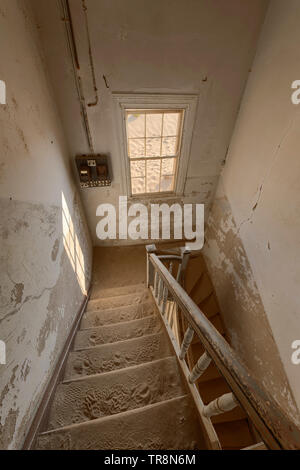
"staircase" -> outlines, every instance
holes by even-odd
[[[229,343],[229,339],[226,333],[216,295],[204,260],[202,255],[199,254],[195,257],[190,257],[188,265],[185,274],[184,286],[186,291],[192,299],[214,326],[217,330]],[[240,406],[232,410],[217,416],[211,418],[220,441],[223,450],[237,450],[257,444],[261,440],[252,424],[248,419],[244,410]],[[222,395],[231,391],[226,381],[212,361],[205,373],[196,382],[199,392],[205,405]],[[195,336],[188,353],[188,361],[191,371],[198,359],[205,351],[198,337]]]
[[[73,348],[68,357],[64,373],[64,379],[58,386],[44,424],[44,431],[38,435],[35,448],[43,450],[62,449],[68,450],[101,449],[206,449],[197,411],[181,372],[177,359],[149,289],[143,284],[104,289],[101,293],[101,297],[89,301],[74,341]]]
[[[229,344],[215,293],[201,254],[192,254],[185,248],[174,251],[159,249],[149,244],[146,258],[143,247],[103,249],[95,255],[92,295],[70,349],[68,339],[64,350],[70,350],[66,361],[62,360],[59,370],[63,369],[62,380],[57,386],[48,405],[46,394],[29,435],[37,436],[33,445],[31,439],[29,448],[45,450],[113,450],[152,450],[241,449],[245,450],[300,449],[300,431],[246,367]]]

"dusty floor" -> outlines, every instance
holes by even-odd
[[[143,247],[96,249],[94,263],[94,287],[74,343],[74,347],[68,357],[63,380],[57,388],[44,431],[38,436],[37,449],[204,449],[205,445],[196,410],[181,375],[175,355],[150,292],[146,287],[146,253]]]
[[[103,289],[114,287],[119,287],[146,283],[146,249],[144,245],[135,245],[137,246],[123,247],[98,247],[94,248],[93,275],[93,285],[91,299],[100,297]]]

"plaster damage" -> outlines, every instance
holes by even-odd
[[[1,339],[6,342],[7,352],[7,366],[1,366],[0,391],[2,387],[1,404],[0,448],[13,447],[23,441],[28,427],[28,421],[35,411],[40,398],[69,332],[75,316],[79,310],[91,276],[89,264],[85,272],[84,285],[79,285],[77,274],[64,247],[62,225],[62,208],[0,199],[1,218],[0,237],[1,286],[0,304],[1,308],[0,323]],[[81,216],[76,213],[73,218],[85,259],[89,259],[89,247],[86,243],[85,234],[79,232],[80,227],[75,219]],[[57,253],[53,259],[53,248]]]
[[[69,166],[67,149],[47,79],[30,7],[28,1],[2,0],[0,20],[0,76],[5,80],[7,87],[7,104],[0,107],[0,214],[0,339],[6,343],[6,365],[0,365],[0,449],[20,449],[42,396],[90,283],[92,254],[90,238]]]
[[[204,254],[210,274],[213,280],[227,333],[231,344],[240,357],[253,373],[257,381],[263,385],[279,404],[290,416],[294,420],[300,423],[300,416],[284,370],[282,362],[267,318],[262,300],[250,266],[246,252],[228,200],[224,192],[221,178],[218,189],[208,220],[206,231],[206,243],[204,249]]]
[[[230,146],[227,161],[222,174],[223,192],[227,197],[238,232],[247,256],[282,363],[297,405],[300,410],[300,367],[292,362],[292,343],[300,338],[299,316],[300,308],[299,288],[300,272],[300,226],[299,207],[300,201],[299,190],[300,170],[299,145],[300,107],[292,103],[291,96],[293,91],[291,87],[294,80],[300,76],[299,29],[300,3],[296,0],[291,0],[287,3],[275,0],[270,5],[258,45],[257,53],[252,68],[252,72],[246,88]],[[261,345],[261,353],[257,355],[257,362],[264,362],[266,356]],[[220,223],[215,219],[215,228],[221,229]],[[213,259],[215,263],[218,256],[216,250]],[[266,377],[269,373],[268,365],[265,369]],[[261,333],[258,327],[256,333],[259,338]],[[279,360],[274,360],[274,364],[279,364]]]

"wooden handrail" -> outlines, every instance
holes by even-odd
[[[182,255],[182,251],[185,247],[186,246],[179,247],[179,248],[165,249],[158,248],[154,245],[149,245],[154,248],[153,249],[152,253],[156,254],[158,256],[180,256]],[[191,250],[190,253],[190,259],[198,257],[201,252],[196,250],[195,251]]]
[[[156,254],[149,252],[149,260],[178,305],[190,326],[194,329],[206,351],[216,365],[219,371],[224,377],[236,398],[245,411],[269,449],[284,449],[293,450],[300,449],[300,430],[268,393],[253,377],[251,373],[235,352],[184,290],[165,267]]]

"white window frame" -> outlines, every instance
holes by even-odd
[[[133,198],[151,198],[168,196],[173,195],[179,196],[183,195],[189,160],[198,99],[198,95],[186,94],[181,95],[173,94],[137,94],[129,93],[127,94],[113,93],[113,97],[115,104],[115,115],[117,126],[117,130],[119,145],[120,159],[122,179],[122,188],[123,194]],[[130,165],[127,150],[126,119],[126,111],[129,109],[158,109],[163,110],[165,109],[184,110],[181,146],[180,154],[178,160],[174,188],[172,192],[149,193],[137,194],[131,195],[131,184]]]

